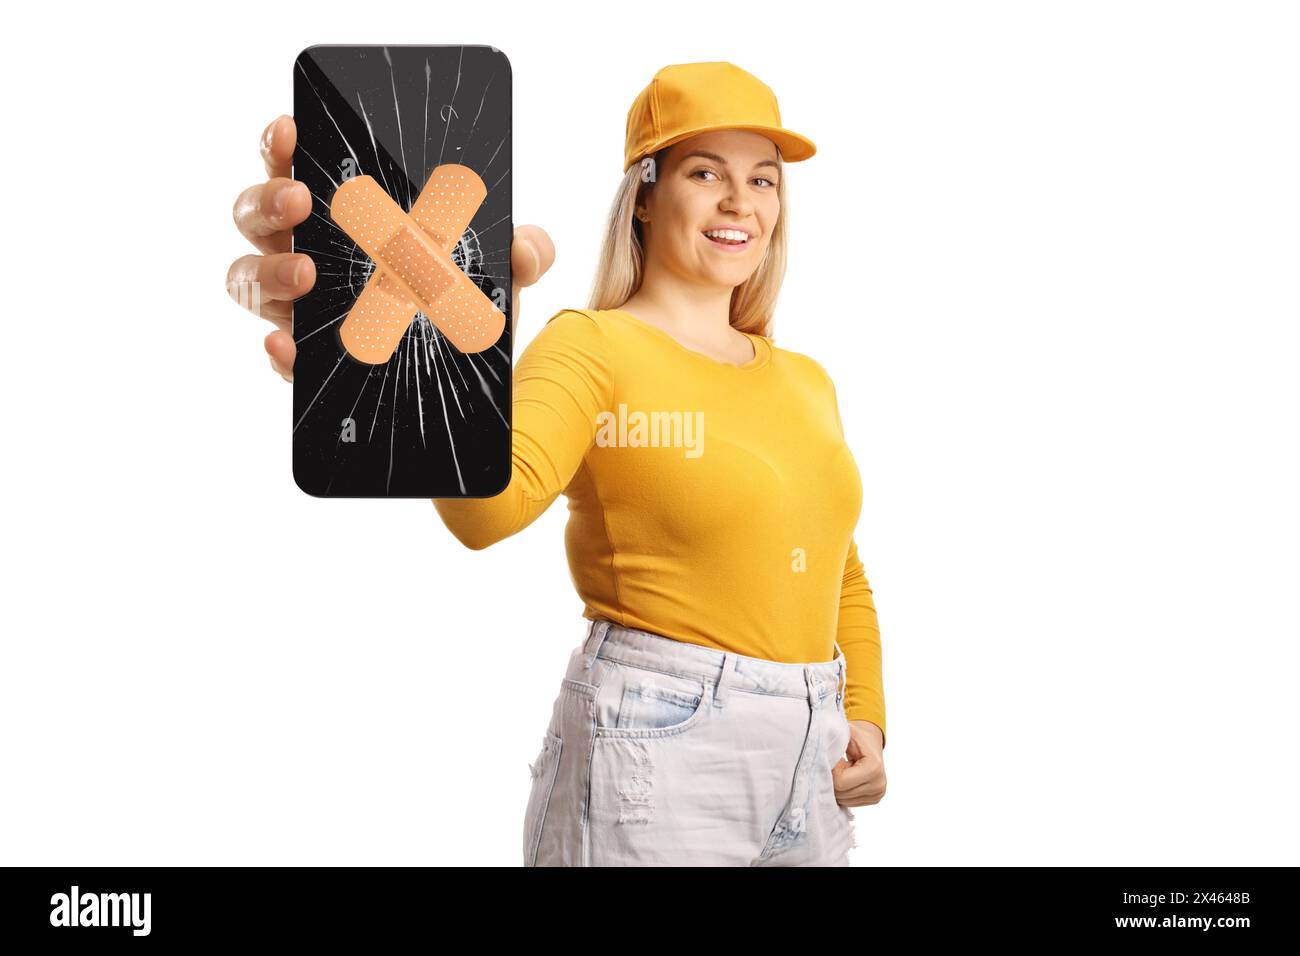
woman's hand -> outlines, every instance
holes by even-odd
[[[886,777],[883,762],[883,734],[879,726],[867,720],[849,720],[850,738],[846,753],[852,759],[852,763],[842,756],[832,770],[837,803],[847,807],[874,805],[883,797],[886,787]]]
[[[263,133],[260,148],[269,181],[246,188],[235,201],[233,216],[238,229],[262,254],[238,257],[228,269],[227,290],[237,302],[277,326],[263,341],[273,369],[290,382],[297,349],[292,336],[292,301],[310,291],[316,280],[315,264],[309,255],[291,252],[291,229],[312,214],[312,198],[305,184],[290,179],[297,127],[291,116],[283,115],[272,122]],[[520,308],[519,290],[535,283],[552,266],[556,252],[548,235],[537,226],[526,225],[514,229],[511,252],[512,274],[512,342]]]

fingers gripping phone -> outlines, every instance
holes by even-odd
[[[321,46],[306,48],[294,63],[294,117],[298,129],[292,177],[306,184],[313,198],[312,214],[293,230],[293,251],[312,256],[318,277],[312,290],[294,302],[293,471],[299,488],[318,497],[491,497],[509,482],[511,467],[511,143],[512,75],[505,53],[491,46]]]

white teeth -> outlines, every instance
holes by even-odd
[[[740,242],[745,242],[749,238],[747,234],[738,230],[723,229],[721,230],[708,230],[703,233],[710,238],[720,238]]]

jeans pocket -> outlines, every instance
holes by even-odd
[[[652,676],[642,680],[634,681],[624,686],[616,723],[618,728],[643,729],[661,729],[673,726],[688,720],[698,709],[702,700],[702,689],[698,692],[692,690],[686,691],[660,685]]]
[[[544,734],[542,746],[535,761],[529,765],[532,781],[524,822],[523,841],[523,854],[524,866],[529,867],[535,865],[538,848],[550,800],[555,784],[563,743],[562,738],[548,731]]]
[[[607,667],[602,677],[596,701],[596,735],[602,737],[666,737],[685,732],[700,722],[708,713],[712,699],[711,686],[706,680],[651,671],[615,663]]]

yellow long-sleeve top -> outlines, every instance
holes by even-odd
[[[742,366],[721,362],[684,346],[668,333],[618,309],[559,311],[534,338],[515,363],[512,408],[512,478],[503,492],[492,498],[433,500],[444,523],[468,548],[480,549],[524,529],[562,493],[570,500],[565,549],[586,619],[602,618],[687,642],[781,662],[798,663],[832,660],[837,640],[846,658],[846,718],[869,720],[885,731],[880,639],[874,602],[853,537],[862,502],[860,475],[844,438],[834,384],[822,366],[807,356],[776,347],[768,337],[747,333],[756,355]]]

